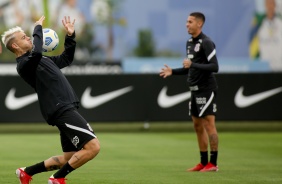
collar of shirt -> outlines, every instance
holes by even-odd
[[[192,37],[193,42],[197,41],[202,38],[204,34],[203,33],[202,31],[198,36],[194,38]]]

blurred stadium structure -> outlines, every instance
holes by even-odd
[[[145,59],[143,64],[140,58],[135,59],[134,51],[140,41],[138,37],[138,33],[143,30],[151,30],[155,53],[156,60],[161,61],[164,57],[166,62],[179,63],[185,55],[185,42],[189,37],[186,31],[185,24],[187,16],[191,11],[201,11],[205,13],[207,21],[204,27],[204,32],[208,33],[215,42],[217,47],[217,53],[221,67],[221,72],[247,72],[251,71],[268,72],[270,69],[266,61],[254,60],[249,57],[249,46],[251,37],[251,24],[256,12],[263,12],[263,0],[240,0],[236,1],[228,0],[212,0],[208,2],[204,0],[194,1],[181,0],[177,1],[171,0],[160,0],[152,1],[148,4],[137,0],[86,0],[82,1],[72,0],[4,0],[0,1],[0,22],[1,32],[6,29],[16,25],[20,25],[26,30],[31,31],[33,23],[40,15],[45,14],[47,17],[45,27],[51,27],[60,33],[60,20],[64,13],[68,12],[76,18],[78,47],[76,53],[76,64],[97,63],[118,62],[127,64],[129,60],[131,65],[124,68],[129,68],[134,65],[132,61],[136,61],[136,65],[128,72],[143,72],[148,73],[155,72],[155,67],[159,67],[159,62],[155,64],[155,59],[151,60]],[[4,49],[3,53],[0,57],[0,62],[9,62],[14,61],[14,57]],[[278,11],[281,11],[281,4],[278,0]],[[59,53],[63,48],[61,43],[60,48],[54,54]],[[138,70],[132,69],[138,65],[141,65]],[[21,9],[16,14],[14,11]],[[58,34],[62,37],[63,33]],[[8,16],[14,14],[17,16]],[[148,69],[140,69],[140,67]]]
[[[75,60],[73,65],[63,70],[73,85],[79,96],[82,97],[88,87],[92,87],[91,95],[93,96],[121,89],[126,95],[109,103],[97,108],[86,108],[82,106],[81,110],[90,121],[157,120],[182,120],[186,118],[187,103],[181,103],[172,108],[162,108],[157,104],[158,95],[165,86],[173,86],[173,92],[167,91],[169,95],[175,95],[187,91],[185,75],[182,81],[173,79],[165,80],[159,79],[157,74],[165,63],[173,67],[181,67],[186,52],[185,47],[186,40],[190,37],[187,33],[185,25],[188,14],[193,11],[200,11],[205,14],[207,21],[203,29],[215,42],[220,65],[219,84],[221,92],[219,120],[281,120],[281,113],[277,113],[281,99],[281,73],[272,72],[267,61],[263,61],[258,58],[252,59],[249,55],[250,34],[252,21],[257,11],[263,12],[263,0],[200,0],[196,1],[180,0],[156,0],[152,1],[124,0],[0,0],[0,32],[18,24],[28,31],[32,30],[33,23],[40,15],[45,14],[47,20],[44,27],[50,27],[56,30],[60,38],[64,36],[60,29],[58,22],[62,15],[58,12],[70,12],[70,16],[75,16],[77,27],[77,47]],[[33,93],[16,74],[15,56],[3,48],[3,52],[0,56],[0,81],[3,86],[0,91],[0,108],[2,112],[0,122],[17,120],[32,121],[42,120],[36,100],[33,95],[29,97],[35,102],[23,108],[14,109],[7,105],[8,94],[15,98],[19,98]],[[238,107],[235,102],[235,97],[242,86],[247,91],[241,91],[241,95],[249,96],[269,91],[269,98],[261,99],[261,103],[248,107]],[[134,52],[140,44],[141,47],[155,49],[150,54],[137,57]],[[150,31],[149,43],[154,45],[148,45],[140,40],[139,33],[144,30]],[[277,1],[277,11],[282,11],[282,1]],[[52,54],[58,54],[63,48],[63,44]],[[140,102],[140,109],[132,107]],[[105,81],[110,85],[110,89],[105,85]],[[126,87],[133,86],[134,90]],[[14,14],[17,9],[21,10]],[[107,112],[112,112],[111,116]],[[29,113],[37,115],[27,115]]]

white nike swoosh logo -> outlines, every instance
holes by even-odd
[[[174,106],[182,102],[188,100],[191,96],[191,91],[183,93],[172,96],[168,96],[167,93],[167,87],[163,87],[163,88],[160,92],[157,100],[160,107],[165,108],[169,108]]]
[[[243,94],[244,86],[240,87],[235,96],[235,97],[234,101],[236,106],[240,108],[244,108],[252,105],[261,101],[277,94],[281,92],[282,92],[282,87],[280,87],[266,91],[259,93],[248,96],[244,96]]]
[[[36,93],[28,95],[21,97],[15,97],[16,89],[14,88],[12,88],[8,93],[5,100],[5,104],[8,109],[13,110],[17,110],[29,105],[37,101],[38,99],[37,95]]]
[[[91,87],[86,88],[86,89],[83,94],[81,98],[81,103],[84,108],[88,109],[97,107],[120,96],[129,92],[133,90],[133,88],[134,87],[130,86],[121,89],[106,93],[95,97],[91,96]]]

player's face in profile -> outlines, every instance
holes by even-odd
[[[16,32],[14,35],[15,37],[13,42],[14,46],[18,47],[16,48],[21,50],[24,51],[30,51],[32,48],[32,42],[30,38],[31,37],[29,37],[23,32]]]
[[[188,16],[186,23],[186,27],[189,34],[193,35],[196,31],[197,27],[197,22],[196,18],[192,16]]]
[[[192,37],[197,36],[201,31],[201,30],[203,23],[200,19],[197,19],[197,18],[193,16],[189,16],[187,19],[186,24],[187,30],[190,35],[192,35]]]

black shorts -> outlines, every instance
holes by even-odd
[[[217,110],[216,99],[216,91],[203,91],[205,92],[192,91],[191,96],[191,100],[189,103],[189,115],[192,115],[196,117],[203,117],[207,115],[216,115]]]
[[[73,109],[69,109],[64,112],[55,120],[55,124],[58,128],[60,130],[60,134],[61,144],[63,152],[69,152],[81,150],[85,144],[96,137],[93,130],[92,129],[85,119],[78,113],[76,109],[72,108]]]

